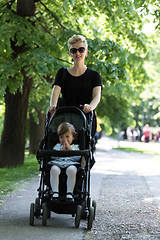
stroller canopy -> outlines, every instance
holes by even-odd
[[[72,124],[75,128],[76,131],[79,131],[84,128],[85,130],[87,127],[87,120],[85,115],[79,108],[75,107],[64,107],[56,110],[56,111],[52,116],[49,122],[48,127],[52,132],[57,132],[57,129],[59,125],[63,122],[68,122]]]

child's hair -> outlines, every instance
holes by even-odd
[[[85,44],[85,48],[88,49],[88,45],[85,37],[81,35],[73,35],[70,39],[69,37],[68,44],[69,50],[73,44],[76,43],[84,43]]]
[[[67,122],[64,122],[60,124],[57,130],[58,137],[59,136],[60,136],[64,134],[69,131],[72,133],[74,140],[76,137],[76,133],[75,129],[73,125]]]

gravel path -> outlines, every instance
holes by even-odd
[[[93,174],[99,173],[103,174],[103,179],[98,201],[97,202],[97,209],[96,218],[92,230],[86,233],[84,240],[117,240],[121,239],[134,240],[156,240],[160,239],[160,161],[159,156],[148,155],[146,154],[128,153],[118,150],[112,150],[104,151],[102,145],[106,144],[103,139],[99,145],[100,157],[101,161],[97,164],[97,168],[93,169]]]

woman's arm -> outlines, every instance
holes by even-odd
[[[54,85],[53,88],[50,101],[50,107],[48,109],[49,112],[52,113],[55,111],[57,104],[59,96],[61,91],[61,87],[57,86],[59,85]]]
[[[91,108],[91,110],[94,110],[97,106],[100,101],[101,95],[101,86],[96,86],[98,87],[93,88],[92,94],[93,98],[90,104]]]
[[[94,87],[92,93],[92,98],[93,96],[91,103],[89,104],[85,104],[83,110],[85,113],[91,112],[90,111],[95,109],[100,101],[101,95],[101,86],[96,86],[98,87]]]

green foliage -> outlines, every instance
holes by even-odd
[[[156,127],[160,126],[160,110],[159,103],[160,99],[159,95],[160,89],[160,82],[159,57],[159,44],[160,40],[155,35],[154,37],[154,42],[156,42],[152,45],[152,49],[150,49],[150,52],[144,66],[148,76],[147,83],[147,84],[143,86],[143,90],[140,95],[138,99],[132,107],[132,111],[134,114],[134,118],[136,122],[136,126],[137,128],[141,128],[147,123],[149,123],[151,127]]]
[[[6,9],[2,17],[1,16],[0,36],[2,40],[2,44],[0,50],[0,76],[2,83],[2,88],[4,92],[6,85],[10,88],[10,92],[15,93],[17,89],[21,89],[22,92],[23,84],[23,78],[22,69],[26,72],[28,77],[33,78],[35,82],[40,83],[44,83],[47,76],[52,74],[54,67],[54,63],[57,64],[57,60],[47,51],[44,40],[43,31],[39,31],[38,27],[33,26],[33,23],[29,22],[26,18],[23,18]],[[19,47],[19,54],[14,58],[14,48],[16,51]],[[53,46],[49,51],[54,50]],[[21,53],[22,46],[24,46],[23,50]],[[13,47],[12,45],[16,45]],[[8,24],[5,23],[8,22]]]
[[[53,82],[57,69],[63,66],[67,66],[71,64],[71,60],[68,53],[67,40],[74,34],[81,34],[86,36],[89,44],[89,53],[86,60],[87,66],[100,72],[103,84],[102,99],[97,109],[98,115],[106,118],[107,124],[117,127],[120,125],[127,126],[131,124],[133,120],[133,110],[132,105],[138,105],[140,101],[139,96],[142,91],[151,78],[144,68],[144,62],[148,56],[148,39],[142,31],[144,15],[149,13],[148,7],[152,4],[157,12],[157,1],[144,0],[134,1],[127,0],[123,1],[119,1],[94,0],[90,1],[84,0],[79,1],[77,0],[58,0],[54,1],[48,0],[36,2],[36,13],[34,17],[30,17],[22,18],[16,14],[16,2],[10,4],[10,9],[8,9],[5,1],[1,1],[0,16],[0,36],[1,40],[0,51],[0,79],[1,83],[0,96],[4,95],[6,87],[8,85],[10,92],[15,93],[18,89],[23,91],[23,76],[24,72],[29,78],[33,78],[33,88],[30,96],[29,105],[29,111],[35,112],[40,109],[44,112],[49,104],[49,100],[51,92],[51,82]],[[156,12],[152,11],[157,17]]]

